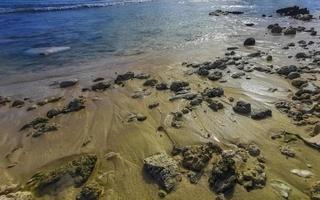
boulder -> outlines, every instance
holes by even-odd
[[[247,38],[244,42],[244,46],[251,46],[255,45],[255,41],[256,42],[254,38]]]
[[[117,84],[121,84],[123,82],[134,78],[134,72],[126,72],[126,73],[118,75],[115,80],[116,85]]]
[[[284,35],[295,35],[296,33],[296,28],[294,28],[290,26],[284,30],[283,31]]]
[[[166,154],[164,153],[158,153],[144,159],[144,168],[147,174],[151,176],[166,192],[170,192],[175,189],[177,185],[177,181],[176,177],[180,175],[178,166],[175,160],[174,160]]]
[[[265,119],[265,118],[273,116],[272,115],[272,111],[269,109],[265,109],[265,108],[263,109],[253,109],[252,113],[251,114],[251,118],[257,120]]]
[[[298,71],[298,68],[294,65],[290,65],[288,66],[284,66],[277,70],[277,72],[278,74],[287,76],[289,73]]]
[[[300,77],[300,73],[298,72],[292,72],[288,74],[287,78],[292,80],[293,79],[299,78]]]
[[[156,85],[156,89],[162,91],[160,90],[165,90],[169,89],[167,84],[165,83],[159,83],[157,84]]]
[[[291,7],[287,7],[276,10],[277,13],[283,16],[292,16],[292,17],[296,16],[300,14],[308,14],[310,13],[308,9],[306,8],[301,8],[297,6],[293,6]]]
[[[94,91],[104,91],[110,87],[111,85],[110,83],[106,82],[101,82],[97,83],[91,86],[91,89]]]
[[[220,97],[224,95],[224,90],[222,88],[216,87],[218,88],[207,88],[203,91],[202,95],[206,97],[212,98],[216,97]]]
[[[172,82],[170,86],[170,90],[174,92],[178,92],[184,89],[185,89],[185,87],[189,86],[189,83],[184,81],[176,81]]]
[[[146,80],[143,84],[143,86],[150,86],[153,87],[154,86],[159,82],[155,79],[148,79],[150,80]]]
[[[218,71],[215,71],[213,72],[208,75],[208,79],[214,81],[221,79],[223,75],[222,76],[222,72]]]

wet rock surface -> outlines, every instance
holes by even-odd
[[[58,182],[63,180],[63,178],[71,179],[71,184],[75,187],[79,187],[83,185],[87,181],[94,169],[97,159],[96,155],[81,155],[73,160],[54,169],[37,173],[31,177],[27,184],[28,187],[34,191],[37,195],[41,196],[46,193],[51,191],[50,190],[53,186],[58,184]]]
[[[91,183],[87,185],[86,184],[83,188],[82,186],[80,193],[76,196],[76,200],[96,200],[100,199],[101,193],[102,195],[102,190],[100,186],[96,183]]]
[[[161,187],[167,192],[172,192],[170,191],[174,190],[178,183],[176,177],[180,174],[178,166],[175,160],[174,160],[164,153],[159,153],[144,159],[144,168],[147,174],[149,174],[159,185]]]

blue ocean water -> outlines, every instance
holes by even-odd
[[[224,28],[230,22],[214,21],[207,16],[210,11],[220,8],[226,10],[240,10],[245,12],[245,16],[239,16],[247,19],[260,17],[262,13],[269,15],[274,13],[275,9],[292,5],[298,5],[307,7],[314,11],[320,11],[320,1],[315,0],[184,0],[0,0],[0,74],[13,73],[22,73],[30,71],[37,71],[93,62],[99,59],[114,58],[151,52],[166,51],[183,47],[187,42],[199,39],[216,39],[223,36],[227,32]],[[30,50],[48,47],[71,47],[66,51],[46,56],[29,54]]]

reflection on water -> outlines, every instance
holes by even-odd
[[[0,23],[0,58],[1,62],[0,67],[0,73],[10,72],[35,71],[46,68],[47,65],[53,68],[92,62],[98,59],[116,58],[120,56],[128,56],[171,51],[177,49],[192,48],[196,49],[212,41],[228,41],[233,37],[247,32],[247,27],[242,26],[244,22],[266,23],[267,19],[260,18],[261,13],[271,14],[279,7],[296,4],[306,6],[315,10],[320,9],[320,1],[307,0],[180,0],[156,0],[148,2],[140,3],[119,4],[109,7],[77,9],[73,9],[55,12],[17,12],[1,14]],[[20,0],[10,1],[6,0],[0,2],[0,9],[12,9],[12,7],[53,6],[57,4],[69,5],[70,0],[48,1],[33,0],[25,1]],[[48,56],[31,56],[25,53],[32,48],[53,47],[63,46],[72,48],[68,51]],[[229,10],[241,10],[246,13],[241,16],[209,17],[208,12],[219,8]],[[71,1],[76,5],[88,2],[85,0]],[[105,0],[97,0],[89,2],[100,3],[112,2]],[[26,1],[31,4],[26,5]]]

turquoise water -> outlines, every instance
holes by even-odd
[[[292,5],[299,5],[307,7],[314,11],[320,11],[320,1],[310,0],[189,0],[156,0],[150,1],[127,0],[116,0],[112,1],[101,0],[3,0],[0,3],[0,74],[34,72],[77,65],[86,65],[101,59],[116,59],[120,57],[130,56],[167,51],[184,48],[186,44],[195,41],[204,41],[225,39],[225,35],[229,33],[236,35],[238,30],[233,25],[234,21],[248,20],[260,18],[262,14],[275,15],[274,11],[281,7]],[[235,17],[229,21],[217,20],[207,16],[209,12],[219,8],[226,10],[238,10],[245,11],[244,15]],[[71,47],[66,51],[45,56],[29,53],[35,49],[49,47]]]

